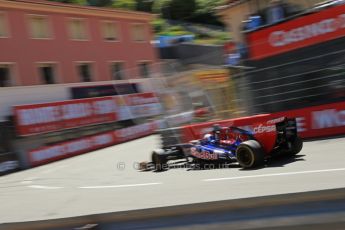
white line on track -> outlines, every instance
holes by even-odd
[[[98,189],[113,188],[117,188],[134,187],[144,186],[159,185],[163,183],[145,183],[143,184],[132,184],[116,185],[99,186],[88,186],[80,187],[78,188],[85,189]]]
[[[319,170],[303,171],[295,172],[279,173],[267,174],[255,175],[245,176],[233,177],[223,178],[219,178],[205,179],[201,181],[204,181],[208,182],[210,181],[214,181],[233,180],[246,179],[253,178],[268,177],[281,176],[285,176],[301,174],[306,174],[319,173],[330,172],[345,171],[345,168],[339,168],[335,169],[329,169]]]
[[[30,188],[42,189],[46,189],[50,190],[57,189],[62,189],[63,187],[48,186],[38,185],[28,185],[30,186],[26,186]]]

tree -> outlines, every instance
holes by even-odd
[[[89,4],[92,6],[104,7],[105,6],[111,6],[113,2],[113,0],[88,0]]]
[[[83,5],[88,5],[88,1],[86,0],[49,0],[51,1],[65,3],[69,3]]]
[[[150,12],[148,13],[152,12],[152,10],[154,2],[153,0],[136,0],[136,10],[139,11]]]
[[[218,16],[216,15],[215,8],[221,5],[226,1],[222,0],[197,0],[197,9],[193,15],[189,18],[189,21],[197,23],[206,24],[211,24],[220,26],[224,26],[222,22],[220,21]]]
[[[219,6],[224,3],[224,0],[197,0],[197,12],[195,13],[214,13],[216,7]]]
[[[117,8],[125,9],[130,10],[135,10],[136,8],[136,1],[134,0],[115,0],[112,5],[112,7]]]
[[[171,17],[171,19],[182,20],[184,20],[192,16],[196,10],[197,8],[196,0],[172,0],[169,5],[170,9]]]
[[[166,7],[167,8],[168,8],[171,1],[172,0],[152,0],[153,2],[152,8],[152,12],[158,14],[162,14],[162,13]]]

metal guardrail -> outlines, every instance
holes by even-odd
[[[215,225],[224,226],[231,226],[235,223],[237,224],[234,229],[261,229],[267,227],[271,228],[275,227],[281,229],[296,229],[296,225],[304,226],[308,227],[303,229],[323,229],[326,225],[328,229],[332,229],[331,225],[345,227],[345,188],[338,189],[308,192],[241,199],[182,205],[176,206],[110,213],[91,215],[79,217],[21,223],[4,224],[0,225],[0,229],[11,230],[19,230],[84,229],[129,229],[141,227],[140,229],[150,229],[158,226],[160,229],[179,226],[182,227],[203,223],[201,230]],[[254,222],[256,225],[249,225]],[[310,212],[314,212],[312,216]]]

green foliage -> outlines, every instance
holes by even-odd
[[[224,0],[197,0],[197,9],[195,13],[189,18],[189,21],[196,23],[209,24],[214,25],[223,26],[223,23],[218,19],[220,18],[216,15],[215,8],[218,6],[222,5],[224,2]]]
[[[111,0],[88,0],[89,4],[93,6],[97,6],[101,7],[105,6],[109,6],[111,5],[113,1]]]
[[[172,31],[167,30],[163,31],[159,33],[158,34],[158,35],[171,36],[177,36],[188,35],[192,35],[192,33],[188,31]]]
[[[170,9],[170,14],[171,18],[169,19],[182,20],[186,19],[190,17],[191,17],[196,10],[197,8],[196,0],[172,0],[169,5]]]
[[[185,29],[181,26],[177,25],[178,26],[170,26],[169,30],[172,31],[176,31],[174,32],[178,31],[182,31]]]
[[[152,9],[154,2],[153,0],[136,0],[136,9],[137,11],[150,12],[148,13],[152,12]]]
[[[88,1],[86,0],[49,0],[51,1],[65,3],[69,3],[83,5],[88,5]]]
[[[209,14],[214,12],[214,9],[218,6],[222,5],[224,2],[224,0],[197,0],[197,14],[202,13],[209,13]]]
[[[222,26],[223,24],[219,20],[215,12],[214,8],[222,4],[223,4],[224,0],[154,0],[152,7],[152,12],[158,14],[162,17],[166,19],[180,20],[184,20],[196,23],[209,24],[217,25]]]
[[[153,21],[152,24],[154,30],[157,35],[175,36],[186,35],[191,35],[194,34],[190,32],[185,30],[182,26],[170,26],[164,19],[158,18]]]
[[[150,10],[154,13],[158,14],[162,14],[163,10],[168,8],[171,1],[172,0],[155,0],[153,1],[152,10]]]
[[[136,1],[134,0],[116,0],[112,5],[112,7],[117,8],[131,10],[135,10],[136,8]]]
[[[167,24],[164,19],[158,18],[154,20],[153,20],[151,24],[155,33],[159,33],[163,31],[167,26]]]

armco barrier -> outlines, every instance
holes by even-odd
[[[53,145],[31,150],[28,152],[29,156],[29,163],[31,167],[37,166],[49,163],[55,161],[74,156],[92,151],[117,144],[152,134],[154,133],[158,126],[158,122],[152,122],[113,131],[103,133],[91,136],[81,138],[66,142],[64,142]]]
[[[345,134],[345,102],[341,102],[339,103],[327,104],[325,105],[309,107],[301,109],[281,112],[277,113],[260,115],[219,121],[215,122],[209,122],[185,126],[181,128],[181,135],[184,142],[196,139],[200,139],[203,135],[211,130],[213,124],[218,124],[222,126],[236,126],[241,127],[247,130],[251,130],[253,124],[284,116],[292,118],[294,116],[297,120],[298,132],[302,138],[311,138],[324,137]]]
[[[183,222],[184,224],[179,226],[179,229],[196,229],[201,225],[187,226],[192,228],[181,228],[185,225],[192,223],[193,216],[198,216],[207,222],[202,222],[202,229],[215,222],[217,216],[230,211],[229,218],[233,215],[239,215],[239,219],[244,222],[232,221],[236,224],[230,228],[219,228],[223,229],[286,229],[290,226],[288,229],[305,229],[307,228],[297,228],[300,223],[295,220],[306,219],[307,223],[303,224],[320,224],[327,223],[328,229],[332,229],[332,223],[341,221],[344,227],[345,220],[343,212],[338,212],[344,210],[344,206],[338,205],[345,200],[345,193],[344,188],[339,189],[285,194],[260,197],[248,198],[182,205],[147,209],[98,214],[60,219],[28,222],[24,223],[0,224],[0,229],[15,230],[39,230],[68,229],[131,229],[129,228],[120,228],[122,223],[131,223],[140,225],[141,221],[148,221],[151,223],[158,223],[155,229],[172,229],[178,225],[174,225],[181,217],[189,223]],[[314,216],[310,213],[301,211],[301,207],[307,207],[312,204],[316,204],[320,207],[326,203],[331,203],[336,206],[336,209],[328,210],[330,215],[323,219]],[[294,204],[295,216],[290,214],[286,216],[282,213],[278,214],[286,219],[276,225],[270,217],[276,215],[274,212],[278,206],[283,209],[290,208]],[[253,225],[246,223],[253,219],[247,216],[247,212],[255,212],[254,219],[259,220]],[[325,229],[323,224],[321,227],[316,226],[307,229]],[[145,228],[144,226],[133,227],[133,229],[149,229],[149,227]],[[265,209],[268,214],[260,217],[259,213],[265,213]],[[330,216],[334,216],[337,219],[333,220]],[[98,226],[95,228],[91,228],[92,225]],[[89,225],[90,228],[82,227]],[[308,217],[314,217],[309,220]],[[339,230],[344,228],[335,228]],[[273,225],[268,224],[273,223]]]

